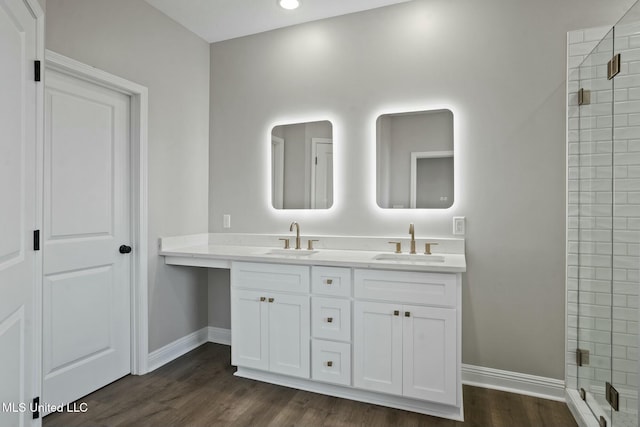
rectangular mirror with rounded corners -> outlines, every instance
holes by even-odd
[[[377,203],[380,208],[443,209],[451,207],[454,201],[454,154],[453,131],[453,112],[447,109],[440,110],[416,111],[380,115],[376,121],[377,195]]]
[[[272,206],[277,209],[329,209],[333,204],[333,126],[329,120],[320,121],[278,125],[271,130],[271,174]]]

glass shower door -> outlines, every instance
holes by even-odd
[[[612,295],[611,290],[614,273],[613,248],[614,244],[613,199],[614,172],[613,165],[613,82],[607,78],[607,63],[613,55],[613,29],[600,42],[579,67],[579,87],[583,90],[582,104],[579,108],[577,128],[579,139],[578,167],[577,258],[577,344],[583,363],[578,363],[577,381],[578,389],[596,418],[611,419],[611,409],[605,398],[605,384],[612,381],[611,359]]]
[[[612,425],[616,427],[638,427],[638,299],[640,283],[640,79],[640,6],[636,3],[614,27],[614,54],[620,54],[619,72],[613,79],[613,134],[614,160],[613,247],[612,317],[611,377],[617,396],[617,408],[612,411]]]

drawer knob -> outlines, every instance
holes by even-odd
[[[327,279],[326,281],[327,285],[331,285],[333,282],[333,280],[331,279]]]
[[[327,323],[331,323],[333,322],[333,318],[332,317],[328,317],[327,319]]]
[[[263,302],[267,299],[264,297],[260,297],[260,301]]]
[[[275,302],[274,301],[274,298],[268,298],[268,302],[271,303]]]
[[[394,316],[399,316],[399,310],[394,310]]]
[[[410,312],[406,311],[405,313],[405,317],[410,317]]]
[[[327,364],[328,367],[332,367],[333,366],[333,362],[332,361],[328,361]]]

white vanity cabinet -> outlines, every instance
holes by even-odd
[[[232,337],[232,364],[297,377],[310,378],[310,316],[309,287],[309,267],[254,263],[234,263],[231,272],[231,315]]]
[[[457,405],[459,398],[458,312],[456,307],[457,283],[456,276],[447,274],[366,270],[357,269],[355,273],[354,334],[354,387],[450,405]]]
[[[461,289],[460,274],[343,267],[252,262],[233,262],[231,268],[232,364],[238,367],[236,375],[306,390],[460,420],[462,416],[462,398],[460,376],[460,313]]]

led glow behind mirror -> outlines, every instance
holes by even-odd
[[[376,122],[376,151],[377,205],[382,208],[446,209],[454,204],[454,170],[453,111],[446,109],[436,110],[404,112],[380,115]]]
[[[271,199],[273,207],[277,209],[329,209],[333,204],[333,127],[331,121],[320,121],[299,123],[274,126],[271,132]]]

